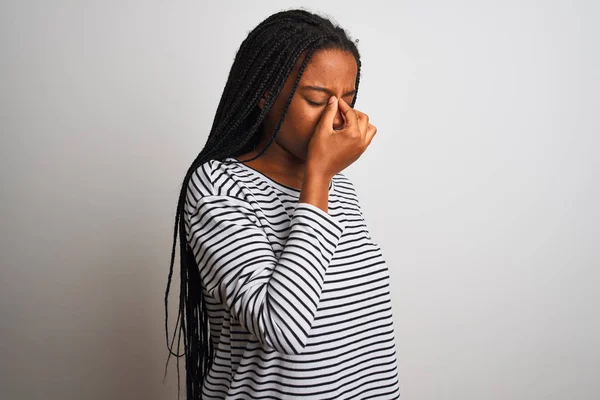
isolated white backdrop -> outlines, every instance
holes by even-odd
[[[402,396],[406,399],[600,399],[599,248],[599,72],[600,3],[593,1],[302,1],[230,1],[221,3],[197,1],[11,1],[0,3],[0,92],[2,197],[1,201],[0,392],[1,399],[176,399],[176,362],[172,358],[166,386],[161,383],[166,357],[163,304],[176,202],[184,172],[205,142],[236,50],[249,31],[271,13],[300,5],[332,17],[359,40],[364,69],[356,108],[367,113],[379,131],[366,154],[344,172],[355,182],[373,239],[380,244],[391,271]],[[178,288],[175,283],[171,299],[170,334],[175,321]]]

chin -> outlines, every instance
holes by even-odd
[[[298,154],[298,159],[304,162],[306,162],[309,153],[308,144],[307,144],[305,148],[301,151]]]
[[[294,157],[295,157],[298,162],[306,162],[306,161],[308,154],[308,149],[307,149],[303,151],[298,151],[290,152],[290,154]]]

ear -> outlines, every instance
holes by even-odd
[[[262,110],[266,101],[266,99],[269,93],[269,91],[267,90],[258,103],[258,107]]]

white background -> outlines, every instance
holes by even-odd
[[[367,113],[379,132],[364,156],[344,172],[354,181],[373,239],[380,244],[391,271],[402,397],[415,400],[600,399],[600,316],[599,183],[600,3],[596,1],[368,1],[304,1],[301,5],[331,17],[358,39],[364,68],[356,108]],[[300,5],[292,2],[114,1],[10,1],[0,3],[0,88],[1,176],[0,399],[176,399],[177,393],[175,358],[171,359],[166,386],[161,383],[166,355],[163,300],[172,242],[176,202],[185,171],[205,143],[234,55],[248,32],[271,13]],[[170,336],[175,320],[179,293],[177,274],[170,299]]]

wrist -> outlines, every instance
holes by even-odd
[[[328,175],[320,172],[312,171],[311,172],[307,171],[304,179],[303,186],[311,186],[315,187],[324,186],[328,187],[332,178]]]

